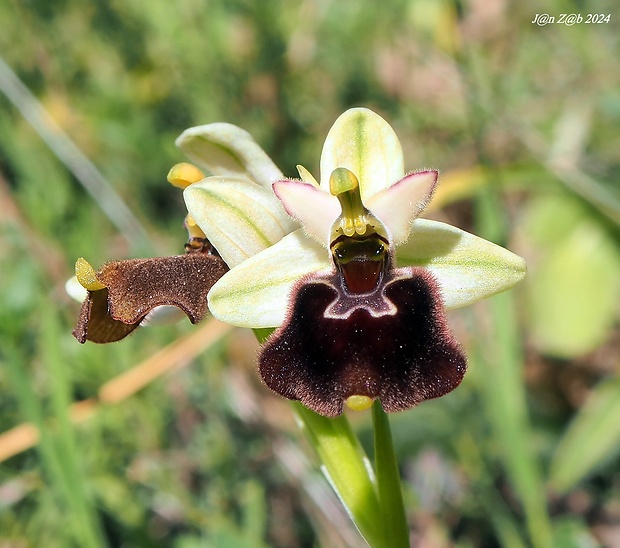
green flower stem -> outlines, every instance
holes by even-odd
[[[382,513],[378,497],[374,474],[369,461],[344,415],[336,418],[328,418],[321,416],[306,408],[298,402],[291,403],[302,430],[318,455],[324,473],[361,534],[371,547],[387,547],[391,545],[386,541],[381,517]]]
[[[374,430],[375,471],[376,471],[379,501],[384,532],[384,538],[388,546],[396,548],[409,546],[409,529],[406,518],[397,459],[394,450],[388,416],[382,408],[380,401],[376,400],[373,405],[372,411]]]

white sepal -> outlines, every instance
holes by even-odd
[[[455,308],[467,305],[508,289],[523,279],[527,270],[524,259],[498,245],[444,223],[417,218],[413,225],[413,229],[407,242],[397,248],[396,254],[398,266],[422,266],[428,268],[435,276],[441,287],[445,308]]]
[[[330,130],[323,147],[320,164],[320,184],[322,189],[329,193],[329,182],[332,172],[337,168],[347,168],[358,178],[364,203],[373,195],[404,177],[404,163],[401,145],[394,131],[386,121],[374,112],[365,108],[355,108],[346,111],[336,121]]]
[[[267,188],[275,181],[282,178],[283,174],[248,132],[234,125],[226,123],[215,123],[188,128],[176,139],[176,144],[194,163],[207,170],[214,175],[222,175],[234,177],[244,177]]]
[[[214,176],[189,186],[183,193],[188,211],[230,268],[272,245],[298,226],[286,213],[271,189],[260,186],[246,179]]]
[[[73,299],[81,303],[87,298],[88,292],[79,282],[76,276],[72,276],[74,277],[69,278],[65,284],[65,290],[68,295]]]
[[[255,328],[275,327],[282,324],[286,314],[291,288],[303,275],[331,268],[331,262],[325,248],[309,237],[300,229],[290,234],[273,246],[245,261],[224,275],[211,289],[208,296],[209,310],[219,320],[237,326]]]

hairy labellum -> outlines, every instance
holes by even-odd
[[[263,347],[259,361],[260,374],[267,385],[282,396],[300,401],[307,407],[324,416],[335,416],[342,413],[344,402],[351,396],[364,396],[373,399],[379,398],[386,412],[403,411],[425,400],[445,395],[460,384],[466,369],[466,358],[448,327],[437,284],[429,272],[420,268],[403,268],[390,271],[372,293],[352,294],[347,292],[338,273],[310,275],[296,285],[287,319]]]
[[[109,262],[94,274],[99,288],[88,291],[88,295],[83,304],[73,335],[81,344],[87,340],[97,343],[107,343],[122,339],[134,330],[156,306],[174,306],[180,308],[189,318],[192,323],[200,321],[207,312],[207,293],[212,286],[228,269],[220,257],[204,251],[203,242],[198,242],[184,255],[143,259],[136,259]]]
[[[466,369],[466,358],[448,328],[438,283],[427,270],[420,268],[393,268],[388,233],[383,223],[363,205],[356,175],[344,168],[338,168],[331,174],[331,190],[341,203],[342,213],[332,225],[330,249],[335,268],[329,273],[314,273],[299,281],[293,289],[287,319],[263,347],[259,360],[259,369],[265,383],[275,391],[290,399],[300,400],[304,405],[322,415],[335,416],[342,413],[345,402],[354,402],[354,408],[361,408],[378,398],[386,412],[405,410],[425,400],[441,396],[453,390],[461,381]]]

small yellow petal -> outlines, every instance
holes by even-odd
[[[173,185],[182,189],[184,189],[190,185],[199,181],[205,178],[204,173],[198,168],[192,164],[188,163],[178,163],[171,168],[167,176],[167,180]]]
[[[349,397],[345,401],[345,405],[351,409],[357,411],[362,411],[370,408],[373,403],[373,399],[367,396],[358,395],[354,395]]]
[[[319,184],[313,176],[305,167],[301,165],[296,165],[297,169],[302,180],[307,183],[311,184],[315,187],[319,187]]]
[[[86,289],[90,291],[94,291],[104,289],[106,286],[101,283],[97,278],[94,268],[83,258],[80,258],[76,261],[75,268],[76,276],[80,284]]]
[[[189,238],[199,238],[204,239],[207,237],[202,230],[198,225],[192,216],[188,214],[185,219],[185,225],[188,231]]]

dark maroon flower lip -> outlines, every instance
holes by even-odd
[[[307,407],[324,416],[337,416],[343,412],[345,401],[352,396],[365,396],[371,400],[379,399],[387,412],[404,411],[426,400],[445,395],[459,385],[466,370],[466,358],[448,326],[437,283],[427,270],[420,268],[389,269],[374,292],[355,295],[343,289],[341,276],[337,271],[330,274],[311,274],[295,285],[286,322],[266,341],[259,358],[259,371],[264,382],[274,391],[289,399],[298,400]]]
[[[180,308],[194,324],[198,322],[207,314],[207,293],[212,286],[228,269],[223,260],[218,256],[205,251],[200,242],[190,241],[186,254],[168,257],[114,261],[105,264],[96,274],[101,289],[90,290],[82,306],[77,324],[73,331],[74,337],[81,343],[87,342],[106,343],[121,340],[137,328],[151,310],[159,306],[174,306]]]

